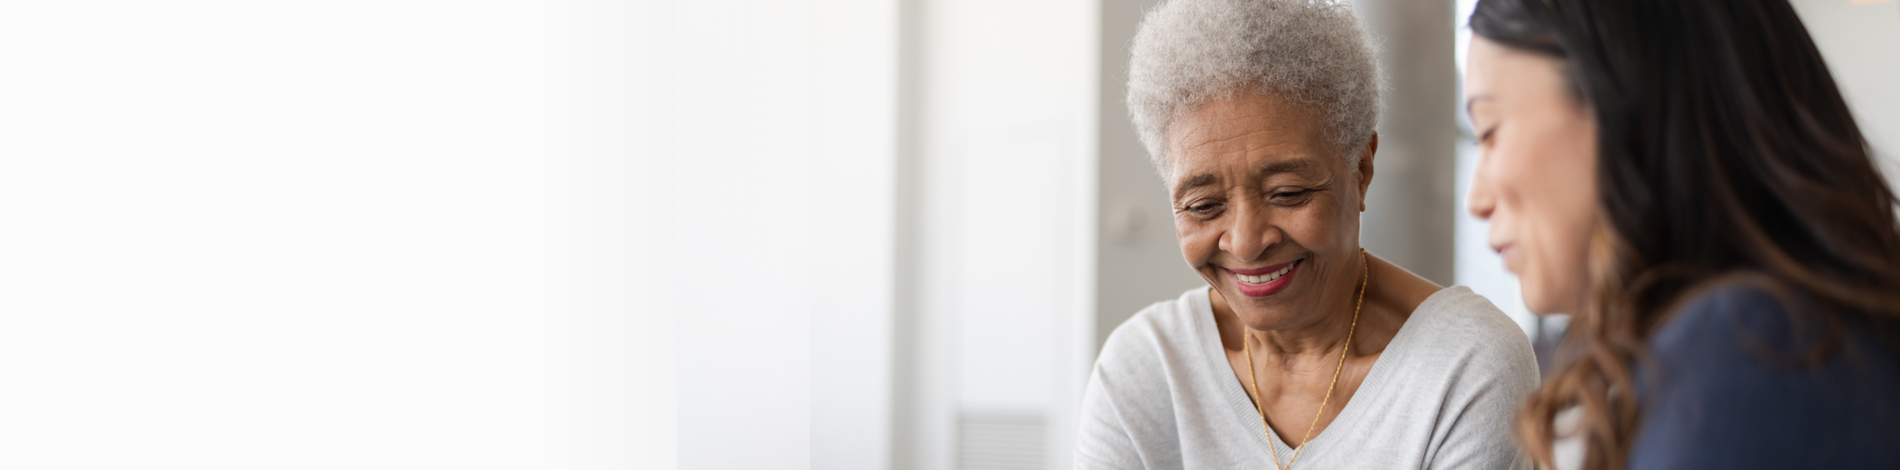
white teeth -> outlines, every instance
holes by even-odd
[[[1284,275],[1292,269],[1294,265],[1290,264],[1280,270],[1263,275],[1240,275],[1236,274],[1241,281],[1250,284],[1261,284],[1273,281]]]

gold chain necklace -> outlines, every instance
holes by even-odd
[[[1309,443],[1318,421],[1323,414],[1337,381],[1347,353],[1350,349],[1351,340],[1369,280],[1369,264],[1366,259],[1366,250],[1361,248],[1362,268],[1362,281],[1356,301],[1354,313],[1338,365],[1327,392],[1324,397],[1320,408],[1310,425],[1305,437],[1285,465],[1281,467],[1277,454],[1277,448],[1269,441],[1269,449],[1277,469],[1287,469],[1291,466],[1305,446]],[[1243,344],[1249,367],[1249,384],[1252,390],[1255,403],[1260,415],[1263,427],[1270,437],[1273,434],[1267,420],[1254,372],[1254,364],[1247,330],[1243,329]]]

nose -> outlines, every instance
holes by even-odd
[[[1486,220],[1490,219],[1496,206],[1496,201],[1491,179],[1487,175],[1485,158],[1481,157],[1478,166],[1474,171],[1469,191],[1467,195],[1466,207],[1469,213],[1480,219]]]
[[[1259,205],[1246,201],[1235,205],[1230,224],[1221,239],[1220,248],[1236,257],[1240,261],[1252,261],[1258,258],[1269,248],[1284,239],[1284,233],[1274,225],[1266,210],[1261,210]]]

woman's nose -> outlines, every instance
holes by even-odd
[[[1249,207],[1243,206],[1237,209],[1225,236],[1221,248],[1242,261],[1251,261],[1262,255],[1266,249],[1277,243],[1282,238],[1280,231],[1274,227],[1269,217]]]
[[[1487,177],[1481,161],[1479,169],[1474,172],[1466,203],[1468,212],[1479,219],[1488,220],[1494,211],[1496,202],[1491,185],[1491,179]]]

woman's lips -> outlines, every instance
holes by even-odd
[[[1502,243],[1504,244],[1493,245],[1492,247],[1500,257],[1505,269],[1516,274],[1517,271],[1512,264],[1512,258],[1514,243]]]
[[[1229,276],[1239,292],[1246,296],[1255,298],[1271,296],[1287,288],[1297,273],[1303,259],[1285,264],[1255,269],[1227,269]],[[1249,280],[1261,282],[1254,283]]]

